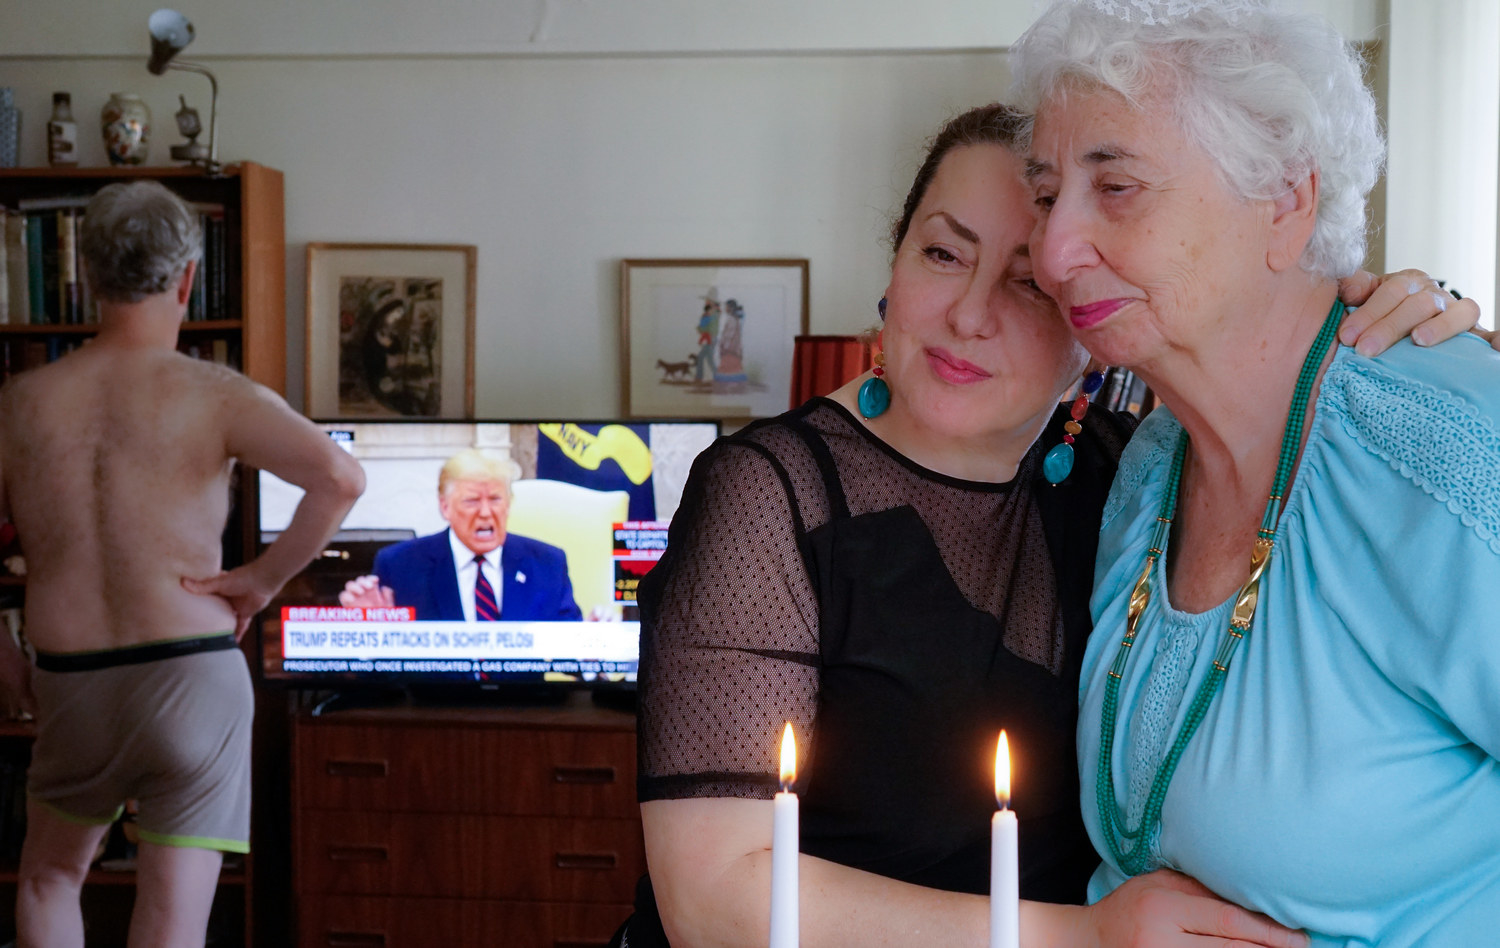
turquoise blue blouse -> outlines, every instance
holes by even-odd
[[[1500,356],[1471,335],[1426,351],[1404,342],[1374,360],[1341,347],[1325,376],[1299,471],[1286,501],[1255,624],[1177,769],[1150,845],[1154,864],[1186,872],[1227,898],[1311,933],[1317,946],[1463,948],[1500,943],[1500,430]],[[1079,746],[1084,815],[1104,862],[1090,884],[1090,901],[1101,898],[1126,879],[1108,855],[1096,793],[1104,684],[1124,630],[1126,603],[1142,565],[1180,425],[1165,408],[1148,417],[1123,456],[1104,518],[1092,608],[1096,623],[1083,668]],[[1148,788],[1227,625],[1231,602],[1199,615],[1176,611],[1169,603],[1163,558],[1122,685],[1112,780],[1131,827],[1137,826]]]

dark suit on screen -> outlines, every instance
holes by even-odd
[[[413,607],[418,620],[459,621],[465,620],[448,529],[432,535],[404,541],[382,549],[376,555],[374,567],[381,584],[392,589],[396,606]],[[580,621],[583,617],[572,592],[564,550],[528,537],[508,533],[501,549],[501,619],[507,621]],[[493,583],[496,577],[486,576]]]

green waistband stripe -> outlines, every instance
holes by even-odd
[[[249,843],[245,841],[207,837],[164,834],[159,834],[143,829],[138,829],[139,839],[150,844],[180,848],[193,848],[215,850],[223,852],[242,854],[250,853]]]

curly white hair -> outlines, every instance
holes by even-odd
[[[1360,56],[1325,20],[1237,0],[1058,0],[1011,47],[1012,94],[1018,105],[1034,113],[1058,89],[1076,82],[1112,89],[1136,107],[1165,94],[1186,137],[1204,149],[1215,161],[1226,186],[1247,199],[1272,199],[1314,171],[1320,176],[1316,228],[1300,262],[1306,272],[1337,279],[1357,271],[1365,255],[1366,197],[1378,178],[1385,155],[1373,97],[1362,81]],[[1124,16],[1106,8],[1125,7]]]

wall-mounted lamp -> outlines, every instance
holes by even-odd
[[[183,14],[171,9],[159,9],[150,16],[148,22],[152,50],[147,69],[154,75],[162,75],[168,68],[198,73],[209,78],[212,90],[208,142],[206,146],[195,141],[201,127],[196,111],[188,108],[183,99],[183,107],[176,117],[180,131],[190,140],[185,143],[171,146],[170,153],[174,160],[187,161],[211,173],[219,171],[216,147],[217,80],[204,66],[184,61],[174,61],[174,57],[194,39],[195,31],[191,23]]]

